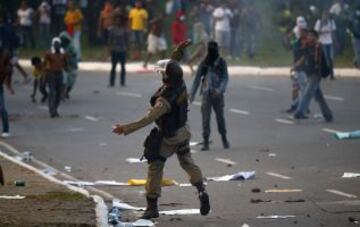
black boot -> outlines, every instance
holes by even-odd
[[[209,149],[209,139],[208,138],[204,138],[203,143],[203,148],[202,146],[201,151],[208,151]]]
[[[141,217],[141,219],[147,219],[158,218],[159,216],[158,207],[157,203],[158,199],[156,198],[150,198],[148,197],[146,198],[147,202],[147,207],[145,211]]]
[[[203,182],[199,182],[199,183],[193,185],[197,188],[199,194],[200,206],[200,212],[202,216],[205,216],[209,214],[211,207],[210,209],[210,204],[209,197],[205,189]]]
[[[222,135],[222,140],[224,149],[229,149],[230,147],[230,145],[227,139],[226,135]]]

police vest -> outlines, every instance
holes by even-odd
[[[165,138],[174,137],[178,129],[186,125],[187,119],[188,107],[187,90],[184,82],[180,87],[169,87],[165,85],[159,88],[157,92],[152,96],[150,102],[151,106],[154,106],[158,98],[161,97],[168,101],[171,106],[171,111],[165,114],[159,118],[156,122],[157,126],[159,127],[160,131]]]

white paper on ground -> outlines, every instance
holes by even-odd
[[[134,164],[147,163],[147,160],[145,159],[140,160],[139,158],[127,158],[126,161],[128,163]]]
[[[27,198],[25,197],[27,196],[22,196],[18,195],[14,196],[0,195],[0,199],[13,200],[19,200]]]
[[[247,224],[243,224],[242,227],[251,227]]]
[[[124,182],[110,181],[96,181],[95,180],[94,185],[99,186],[129,186],[129,184]]]
[[[360,177],[360,173],[345,172],[342,177],[343,178],[355,178]]]
[[[50,168],[47,168],[42,170],[43,173],[48,175],[51,176],[55,176],[57,173],[58,172],[54,169]]]
[[[256,173],[256,171],[246,171],[244,172],[239,172],[235,174],[222,176],[220,177],[211,177],[207,178],[207,180],[212,181],[222,182],[223,181],[229,181],[246,180],[251,179],[255,177]]]
[[[296,218],[296,216],[294,215],[270,215],[268,216],[258,216],[255,218],[260,219],[281,219],[292,218]]]
[[[200,214],[200,210],[198,209],[182,209],[180,210],[176,210],[162,211],[158,212],[162,215],[172,216],[177,215],[195,215]]]
[[[96,183],[85,181],[70,181],[66,180],[64,181],[63,182],[63,183],[71,185],[80,187],[87,186],[94,186],[95,184]]]
[[[150,220],[140,219],[132,223],[132,226],[137,227],[151,227],[156,225]]]
[[[143,207],[135,207],[126,203],[122,202],[118,200],[113,200],[113,207],[116,207],[120,209],[121,210],[132,210],[141,211],[146,209]]]

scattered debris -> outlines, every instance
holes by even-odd
[[[239,172],[235,174],[222,176],[220,177],[208,177],[207,180],[210,181],[222,182],[223,181],[233,181],[244,180],[253,179],[255,177],[256,173],[255,171],[249,171],[245,172]]]
[[[304,190],[300,189],[269,189],[264,191],[266,192],[264,193],[288,193],[301,192]]]
[[[200,210],[198,209],[182,209],[180,210],[176,210],[162,211],[158,212],[162,215],[172,216],[177,215],[195,215],[200,214]]]
[[[135,207],[121,201],[116,199],[114,199],[112,203],[113,207],[117,207],[118,208],[121,210],[133,210],[140,211],[145,210],[145,207]]]
[[[261,191],[261,189],[259,188],[253,188],[251,191],[254,193],[260,193]]]
[[[340,140],[347,139],[360,139],[360,130],[356,130],[358,131],[346,132],[336,132],[335,134],[335,138]]]
[[[353,217],[349,217],[348,219],[349,221],[350,222],[354,224],[359,224],[360,223],[359,220],[358,220]]]
[[[355,178],[360,177],[360,173],[345,172],[342,177],[343,178]]]
[[[49,167],[50,168],[43,169],[42,172],[47,175],[52,176],[56,175],[57,173],[58,172],[54,169]]]
[[[22,160],[25,162],[31,162],[32,160],[32,153],[29,151],[24,151],[22,155]]]
[[[267,203],[272,202],[272,200],[268,200],[256,199],[251,198],[250,201],[250,203],[255,203],[253,204],[262,203]]]
[[[72,167],[70,166],[65,166],[64,169],[65,171],[70,173],[72,171]]]
[[[99,119],[93,116],[88,115],[86,116],[85,117],[86,121],[87,120],[96,122],[100,120]]]
[[[189,187],[194,186],[192,184],[188,183],[181,183],[177,185],[180,187]]]
[[[126,162],[132,164],[136,164],[147,163],[147,161],[144,157],[144,159],[138,158],[128,158],[127,157]]]
[[[108,215],[108,223],[114,226],[118,226],[116,225],[120,224],[121,220],[121,212],[119,208],[117,207],[112,207],[109,212]]]
[[[13,200],[19,200],[27,198],[25,197],[27,196],[22,196],[18,195],[14,196],[0,195],[0,199]]]
[[[245,224],[242,225],[242,227],[251,227],[249,225],[245,223]]]
[[[260,219],[283,219],[292,218],[296,218],[296,216],[294,215],[270,215],[268,216],[258,216],[255,218]]]
[[[274,153],[270,153],[269,152],[268,157],[276,157],[278,155]]]
[[[236,165],[238,163],[236,162],[235,162],[229,159],[218,158],[214,159],[219,162],[225,163],[226,164],[230,166]]]
[[[96,183],[85,181],[71,181],[65,180],[67,181],[63,181],[63,183],[79,187],[90,186],[94,186],[95,184]]]

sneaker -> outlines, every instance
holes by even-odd
[[[205,216],[209,214],[210,210],[210,204],[209,197],[207,193],[207,192],[204,191],[199,193],[200,207],[200,212],[202,216]]]
[[[10,133],[6,132],[3,132],[1,135],[2,138],[9,138],[10,137]]]
[[[304,119],[308,119],[308,117],[304,115],[298,114],[294,114],[293,118],[294,116],[294,119],[300,120]]]

